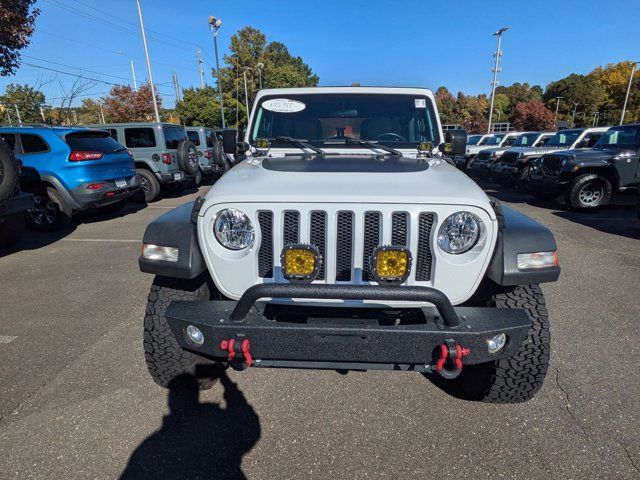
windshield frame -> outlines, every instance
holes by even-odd
[[[585,130],[577,129],[568,129],[566,130],[560,130],[546,142],[545,147],[570,147],[574,145],[581,137]],[[560,144],[560,143],[556,144],[552,143],[553,139],[560,136],[560,135],[570,133],[574,133],[572,132],[577,132],[576,137],[572,139],[570,143],[564,143]]]

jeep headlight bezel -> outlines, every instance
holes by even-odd
[[[481,237],[484,226],[482,220],[476,215],[467,211],[459,211],[450,215],[443,221],[438,230],[437,239],[437,244],[440,250],[451,255],[459,255],[467,252],[477,245]]]
[[[255,228],[249,217],[243,211],[233,208],[227,208],[217,213],[213,223],[213,229],[214,235],[219,244],[230,250],[237,251],[251,248],[255,242]]]

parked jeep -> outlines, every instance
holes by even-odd
[[[467,146],[465,154],[466,162],[465,169],[469,169],[479,153],[488,148],[493,148],[508,147],[512,145],[520,134],[519,132],[502,132],[487,135],[487,137],[474,146]]]
[[[136,172],[141,177],[141,190],[143,194],[135,199],[139,201],[151,202],[159,197],[161,193],[161,187],[169,193],[174,194],[180,193],[187,185],[188,180],[198,176],[200,171],[198,165],[198,153],[195,145],[187,139],[187,135],[183,126],[169,123],[141,122],[127,123],[97,125],[93,127],[106,129],[113,138],[129,149],[134,157]]]
[[[629,189],[637,189],[640,181],[639,159],[640,155],[640,124],[611,127],[605,132],[591,150],[569,150],[542,156],[534,165],[528,177],[529,191],[539,199],[551,199],[563,194],[568,207],[575,209],[589,209],[609,204],[612,193]]]
[[[446,388],[472,399],[494,402],[519,402],[532,398],[541,386],[549,365],[549,322],[540,283],[555,281],[559,275],[554,236],[544,226],[486,196],[482,189],[442,157],[465,153],[466,133],[462,130],[442,131],[434,96],[430,90],[411,88],[329,87],[263,90],[257,94],[244,143],[237,142],[233,130],[224,131],[224,149],[240,162],[214,185],[205,196],[162,215],[146,228],[139,265],[143,272],[155,274],[144,317],[144,350],[150,375],[161,387],[174,388],[187,373],[198,375],[197,362],[208,361],[235,368],[266,367],[427,372],[448,380]],[[211,384],[201,378],[201,388]]]
[[[218,138],[214,130],[210,128],[202,127],[185,127],[187,134],[189,140],[196,146],[198,151],[199,165],[202,176],[207,177],[224,174],[230,167],[222,150],[222,143]]]
[[[0,249],[6,248],[18,241],[25,229],[25,212],[33,206],[33,195],[20,192],[19,183],[20,168],[12,150],[11,146],[6,143],[0,132]],[[10,142],[13,138],[8,135],[8,139]]]
[[[34,195],[35,205],[28,210],[27,221],[31,228],[44,231],[53,230],[68,224],[76,212],[95,208],[111,212],[118,210],[125,204],[125,200],[135,194],[140,186],[140,180],[136,174],[132,158],[125,147],[114,141],[105,130],[94,130],[78,127],[15,126],[0,128],[0,134],[12,147],[16,157],[22,162],[23,170],[21,185],[23,190]]]
[[[501,183],[507,185],[520,184],[523,176],[527,177],[529,172],[529,166],[533,160],[540,158],[544,154],[562,151],[569,149],[589,149],[593,147],[607,129],[609,127],[595,127],[591,128],[584,128],[563,130],[558,132],[546,141],[544,145],[527,148],[511,149],[504,153],[499,162],[492,167],[492,177]],[[526,181],[522,186],[526,189]]]

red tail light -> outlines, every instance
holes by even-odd
[[[98,160],[102,158],[103,154],[102,152],[88,151],[72,151],[69,157],[69,160],[74,162],[79,161],[83,161]]]
[[[102,188],[107,184],[104,183],[94,183],[87,185],[86,189],[87,188],[89,190],[98,190]]]
[[[213,151],[211,150],[205,150],[204,155],[205,158],[209,159],[213,158]]]
[[[162,153],[161,158],[162,156],[162,162],[165,164],[170,164],[173,162],[173,158],[172,154],[168,153]]]

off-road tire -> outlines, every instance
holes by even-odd
[[[20,212],[5,217],[0,219],[0,250],[7,248],[17,242],[24,232],[26,223],[24,213]]]
[[[8,198],[14,194],[18,187],[18,174],[17,163],[14,154],[8,145],[0,138],[0,205],[2,205]]]
[[[177,162],[181,169],[188,174],[192,175],[199,169],[197,148],[194,143],[188,140],[182,140],[177,147]]]
[[[518,286],[512,292],[493,295],[489,301],[490,305],[499,308],[525,309],[532,323],[526,338],[515,355],[485,364],[465,366],[460,376],[451,382],[460,396],[466,399],[491,403],[519,403],[532,399],[541,387],[549,366],[550,352],[550,336],[548,314],[543,294],[538,285]]]
[[[199,277],[192,280],[178,279],[160,276],[155,276],[148,298],[144,320],[143,344],[148,371],[155,382],[160,386],[167,389],[184,388],[190,386],[183,381],[187,377],[193,377],[196,366],[200,360],[197,356],[182,349],[173,336],[165,315],[166,309],[171,301],[186,301],[209,300],[211,296],[208,284]],[[198,384],[200,391],[210,388],[215,381],[210,378],[198,378]]]
[[[588,209],[595,208],[609,204],[612,196],[612,186],[610,181],[603,176],[592,173],[585,173],[574,178],[565,193],[565,201],[568,208],[573,209]],[[585,195],[585,191],[593,190],[592,195]],[[598,193],[595,193],[596,189]]]
[[[193,180],[194,186],[197,188],[201,185],[203,181],[203,177],[202,173],[199,169],[194,173]]]
[[[45,232],[59,230],[68,226],[71,222],[73,211],[58,191],[52,187],[46,187],[34,192],[34,208],[27,211],[26,217],[28,226],[33,230]],[[45,214],[41,218],[42,222],[38,222],[37,217],[38,217],[36,207],[41,207],[50,215]]]
[[[131,197],[131,201],[137,203],[151,203],[159,197],[161,190],[160,184],[154,174],[149,170],[142,168],[136,168],[136,173],[141,179],[141,186],[139,191],[135,195]],[[142,188],[144,184],[145,189]]]

